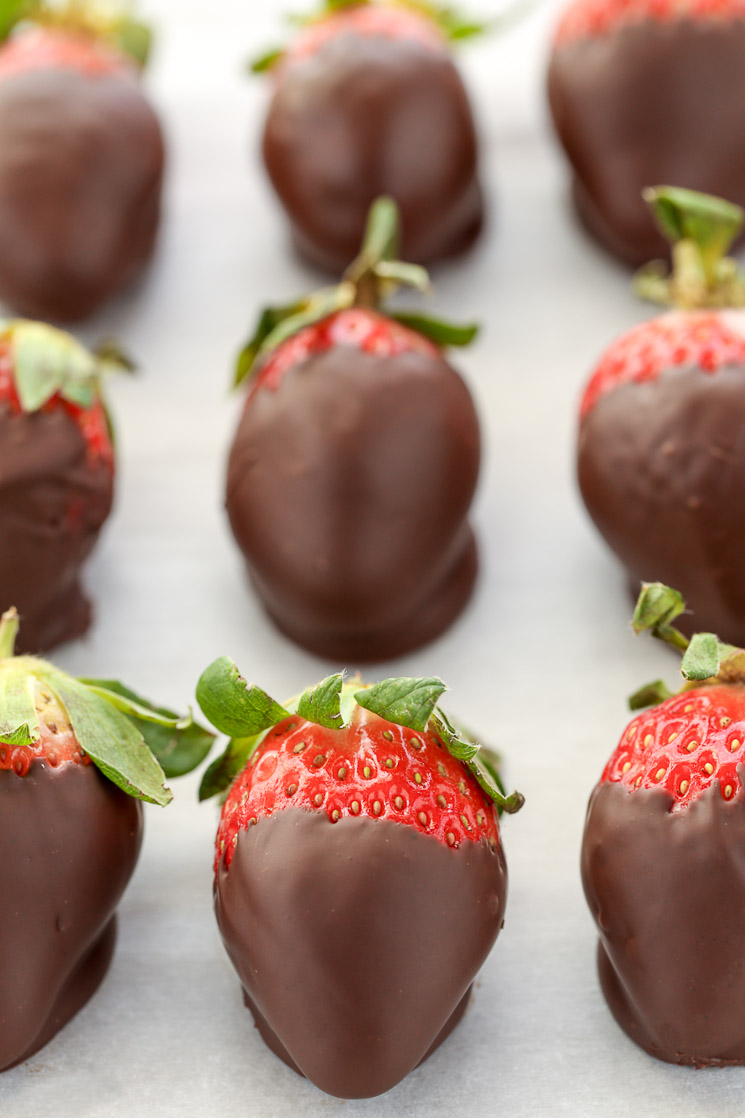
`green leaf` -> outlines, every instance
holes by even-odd
[[[340,672],[327,677],[315,687],[305,691],[298,702],[297,713],[306,720],[330,729],[339,729],[343,724],[340,704],[343,681],[343,676]]]
[[[432,726],[442,739],[449,753],[458,760],[465,762],[473,759],[479,753],[479,746],[476,741],[457,732],[443,711],[439,707],[431,718]]]
[[[6,660],[0,670],[0,742],[15,745],[30,745],[39,740],[40,732],[35,700],[35,686],[34,679],[24,667],[25,659],[19,658]]]
[[[358,259],[359,267],[365,270],[372,270],[383,261],[392,261],[398,253],[400,217],[397,204],[390,196],[379,196],[372,204],[368,214],[361,252]]]
[[[265,340],[283,320],[299,313],[307,305],[304,299],[283,306],[266,308],[261,312],[252,336],[240,352],[236,361],[233,387],[239,386],[252,372],[259,353]]]
[[[160,765],[149,749],[141,733],[129,718],[86,685],[39,660],[36,665],[36,673],[56,695],[67,710],[73,731],[82,749],[112,782],[134,797],[163,806],[170,802],[173,794],[165,786],[165,775]]]
[[[100,696],[126,714],[141,733],[146,743],[160,764],[167,779],[176,778],[190,772],[201,764],[211,749],[215,735],[192,720],[191,714],[183,717],[165,707],[157,707],[139,696],[118,681],[112,680],[80,679],[83,683]]]
[[[406,286],[425,293],[431,290],[431,282],[427,270],[421,266],[396,260],[380,260],[372,270],[378,279],[392,283],[395,287],[400,286]]]
[[[107,337],[98,342],[92,352],[100,368],[132,373],[138,371],[138,365],[131,356],[122,346],[115,337]]]
[[[235,738],[231,740],[225,750],[206,770],[201,781],[199,792],[199,800],[203,801],[226,791],[242,770],[264,736],[266,731],[248,738]]]
[[[479,325],[475,323],[465,324],[456,324],[422,314],[405,312],[397,312],[390,316],[398,322],[424,335],[441,347],[464,347],[470,344],[479,333]]]
[[[7,38],[15,25],[22,20],[33,7],[31,0],[0,0],[0,43]]]
[[[21,320],[13,323],[10,331],[12,346],[15,383],[22,408],[27,412],[37,411],[58,391],[76,403],[80,399],[88,399],[91,389],[96,386],[98,371],[96,360],[90,352],[67,333],[42,323]]]
[[[360,706],[393,723],[407,727],[416,731],[423,731],[427,726],[438,700],[446,689],[445,685],[439,678],[433,677],[423,678],[393,677],[382,681],[368,689],[364,689],[355,693],[355,699]]]
[[[718,674],[720,661],[720,647],[718,639],[713,633],[697,633],[692,637],[681,663],[681,674],[688,680],[706,680]]]
[[[223,656],[212,663],[202,674],[197,685],[196,696],[203,713],[216,728],[230,737],[247,738],[259,733],[286,718],[291,713],[255,685],[248,685],[235,664],[228,656]]]
[[[249,65],[250,72],[257,74],[265,73],[274,67],[281,59],[285,53],[284,48],[276,48],[265,52],[250,62]]]
[[[145,68],[151,55],[153,43],[153,36],[152,29],[144,23],[127,17],[118,23],[115,29],[114,36],[118,46],[124,53],[129,55],[141,69]]]
[[[520,810],[524,803],[524,796],[516,791],[506,795],[498,770],[499,760],[498,755],[482,747],[470,733],[461,729],[456,730],[449,718],[442,709],[438,707],[432,717],[430,725],[441,738],[448,752],[467,767],[481,788],[495,804],[500,814],[504,812],[512,814]]]
[[[684,598],[679,592],[661,583],[643,583],[636,605],[632,621],[632,627],[637,634],[644,630],[668,625],[685,611],[686,605]]]
[[[673,693],[663,680],[657,680],[642,687],[629,697],[628,703],[630,710],[637,710],[656,705],[671,697]]]
[[[707,274],[711,277],[718,261],[724,257],[743,226],[745,212],[741,207],[717,197],[688,189],[669,186],[659,186],[643,190],[643,197],[650,207],[661,232],[674,244],[682,240],[692,240],[700,251]]]

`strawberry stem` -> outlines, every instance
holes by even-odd
[[[12,607],[5,612],[0,620],[0,659],[8,659],[14,657],[16,639],[19,628],[19,616],[15,607]]]
[[[671,243],[673,266],[669,274],[663,262],[657,261],[642,269],[634,278],[634,289],[640,297],[659,304],[684,309],[712,307],[739,307],[745,305],[745,277],[739,270],[736,262],[726,254],[742,229],[745,213],[740,207],[714,196],[676,187],[662,186],[645,189],[643,195],[660,230]]]

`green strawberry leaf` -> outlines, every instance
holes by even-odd
[[[18,660],[9,659],[0,663],[0,742],[13,745],[30,745],[39,740],[40,732],[38,715],[36,710],[34,681],[31,676],[18,670]]]
[[[663,680],[658,680],[651,683],[644,685],[629,697],[628,703],[630,710],[639,710],[651,706],[657,705],[662,702],[671,697],[673,693]]]
[[[187,774],[199,766],[208,754],[216,736],[192,720],[191,714],[183,718],[165,707],[157,707],[139,696],[118,681],[112,680],[80,679],[80,682],[127,715],[142,735],[149,748],[163,769],[166,778],[171,779]]]
[[[369,688],[355,692],[355,698],[358,705],[393,723],[418,731],[424,731],[440,697],[447,688],[439,678],[433,677],[423,678],[391,677]]]
[[[223,753],[210,764],[203,776],[199,790],[199,802],[203,801],[226,791],[245,766],[266,733],[266,731],[247,738],[232,738]]]
[[[343,682],[343,676],[340,672],[326,678],[314,687],[305,691],[299,700],[297,708],[297,713],[306,720],[330,729],[338,729],[342,727],[343,721],[341,711],[341,694]]]
[[[84,400],[87,407],[95,395],[98,373],[97,363],[92,354],[69,334],[45,324],[23,320],[2,324],[11,341],[15,384],[23,411],[33,412],[38,410],[59,391],[74,402]]]
[[[466,766],[486,795],[494,802],[499,814],[503,812],[514,815],[524,804],[524,796],[516,790],[507,796],[499,774],[499,755],[483,746],[468,732],[459,727],[457,731],[443,710],[438,707],[430,720],[430,726],[440,737],[448,752]]]
[[[33,0],[0,0],[0,42],[4,41],[9,35],[15,25],[28,15],[34,6]]]
[[[265,341],[282,321],[299,313],[307,305],[304,299],[282,306],[265,308],[260,315],[252,336],[239,353],[235,366],[233,387],[238,387],[254,370],[255,363]]]
[[[708,679],[718,674],[720,663],[720,644],[717,637],[711,633],[697,633],[692,637],[681,663],[681,673],[685,679],[700,681]]]
[[[432,726],[436,732],[442,739],[448,752],[459,761],[466,762],[471,760],[479,753],[479,744],[469,736],[457,732],[445,713],[441,708],[437,708],[431,719]]]
[[[139,730],[128,717],[89,687],[41,660],[35,663],[35,674],[47,684],[67,710],[73,731],[81,747],[106,777],[133,797],[164,806],[172,800],[172,793],[165,786],[165,775],[160,765],[151,752]]]
[[[464,347],[470,344],[479,333],[479,325],[474,323],[464,324],[451,323],[419,313],[398,312],[391,315],[394,320],[407,327],[425,336],[442,348],[453,347]]]
[[[226,655],[214,661],[202,674],[198,682],[196,692],[198,702],[205,716],[219,731],[233,738],[248,738],[260,733],[286,718],[291,713],[257,686],[248,684],[233,661]]]
[[[113,30],[113,37],[119,49],[132,58],[140,69],[144,70],[152,53],[153,35],[152,29],[145,23],[126,17],[116,24]]]
[[[406,286],[424,293],[430,292],[432,286],[427,270],[421,266],[396,260],[382,259],[371,269],[379,280],[388,281],[392,284],[394,289],[399,286]]]
[[[632,627],[637,634],[646,629],[653,629],[663,625],[668,625],[685,611],[686,605],[684,598],[678,591],[659,583],[643,583],[635,608],[632,620]]]
[[[261,55],[249,62],[249,69],[251,73],[257,74],[261,74],[271,70],[283,57],[286,51],[282,48],[275,48],[265,52]]]

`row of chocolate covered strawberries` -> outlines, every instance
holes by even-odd
[[[575,168],[580,213],[591,231],[629,261],[655,254],[659,229],[673,242],[673,269],[645,269],[636,281],[643,292],[677,309],[642,325],[611,345],[590,380],[580,408],[579,471],[583,497],[603,533],[637,582],[648,576],[679,585],[709,632],[689,638],[676,627],[685,603],[662,583],[645,584],[634,619],[683,651],[684,692],[649,687],[593,795],[582,856],[587,899],[599,920],[602,987],[621,1025],[652,1054],[686,1064],[745,1063],[742,981],[733,977],[745,936],[739,899],[745,889],[730,849],[744,826],[745,653],[721,642],[745,640],[740,560],[745,285],[726,254],[742,224],[738,206],[673,186],[639,194],[648,181],[681,180],[685,186],[745,198],[731,141],[740,69],[745,73],[744,25],[725,4],[576,3],[561,24],[551,62],[550,91],[559,131]],[[236,370],[250,384],[230,458],[226,506],[254,585],[274,621],[294,640],[336,662],[382,660],[426,643],[449,625],[468,599],[478,565],[467,518],[480,464],[479,424],[467,386],[443,356],[448,346],[467,344],[474,328],[383,307],[396,287],[427,288],[425,265],[468,247],[483,220],[472,114],[447,44],[472,29],[427,2],[330,2],[285,52],[263,60],[275,73],[263,153],[299,250],[327,269],[346,270],[337,285],[263,312]],[[388,679],[371,687],[333,675],[284,705],[244,680],[230,660],[218,660],[201,677],[196,696],[212,724],[231,739],[201,781],[204,796],[226,792],[215,853],[217,919],[261,1034],[276,1053],[326,1091],[344,1097],[374,1096],[397,1083],[453,1029],[502,922],[507,880],[497,815],[523,801],[504,794],[496,762],[446,716],[439,679]],[[8,858],[0,871],[0,1068],[17,1064],[43,1045],[86,1000],[105,973],[113,945],[113,912],[139,852],[142,799],[166,804],[165,781],[202,763],[213,734],[109,680],[77,680],[34,657],[14,657],[18,615],[11,608],[0,626],[0,842],[33,853],[33,891],[26,860]],[[79,318],[129,278],[151,254],[156,227],[164,146],[126,51],[147,55],[147,32],[130,21],[95,17],[79,3],[11,5],[0,50],[0,295],[21,312],[55,320]],[[0,324],[0,599],[20,609],[22,646],[37,651],[80,633],[90,611],[79,587],[79,571],[111,506],[114,465],[107,411],[101,397],[101,374],[124,359],[112,348],[90,353],[60,329],[18,318]],[[680,74],[696,66],[696,119],[680,94]],[[69,877],[59,872],[58,844],[69,847]],[[349,942],[365,967],[343,964]]]

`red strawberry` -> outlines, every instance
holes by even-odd
[[[187,771],[203,759],[211,743],[211,735],[186,719],[153,708],[114,681],[76,680],[47,663],[30,657],[13,658],[13,647],[19,619],[11,610],[0,621],[0,877],[0,1071],[26,1059],[48,1042],[91,997],[109,966],[116,934],[116,907],[134,869],[142,839],[142,798],[165,806],[172,796],[163,779]]]
[[[549,99],[555,127],[572,168],[575,204],[586,229],[614,254],[636,266],[666,252],[668,246],[650,223],[640,195],[647,183],[671,182],[745,203],[745,155],[738,140],[745,124],[745,9],[744,0],[572,0],[558,25],[548,75]]]
[[[262,1036],[276,1054],[326,1092],[345,1098],[370,1097],[390,1089],[434,1049],[461,1018],[473,980],[501,928],[506,898],[506,872],[495,805],[515,812],[523,802],[518,793],[505,798],[495,782],[495,771],[472,742],[459,736],[435,704],[445,687],[439,680],[389,679],[370,688],[332,676],[284,707],[241,678],[233,662],[224,657],[205,670],[196,693],[206,717],[234,738],[223,756],[207,772],[200,793],[203,799],[233,782],[224,804],[217,836],[215,902],[220,931]]]
[[[5,543],[0,552],[0,606],[6,608],[15,602],[24,617],[24,647],[31,649],[46,648],[82,633],[90,623],[90,607],[79,587],[79,573],[112,506],[114,469],[110,429],[99,386],[100,373],[120,359],[94,356],[67,334],[40,323],[0,320],[0,532]]]
[[[468,97],[450,53],[450,41],[481,32],[483,25],[460,20],[450,9],[435,3],[410,4],[393,0],[352,0],[346,3],[327,0],[317,18],[310,17],[286,51],[273,51],[254,65],[257,70],[272,68],[276,79],[264,129],[263,154],[269,177],[290,222],[293,239],[300,252],[322,268],[336,274],[346,265],[360,243],[369,207],[377,196],[389,193],[403,210],[403,251],[407,258],[430,264],[468,249],[479,234],[483,220],[483,199],[479,180],[477,136]]]
[[[741,436],[745,418],[745,311],[716,308],[745,306],[745,282],[732,261],[721,256],[742,222],[742,211],[712,198],[662,187],[650,194],[660,219],[674,242],[675,270],[669,278],[656,269],[646,269],[637,279],[639,293],[681,308],[633,329],[609,348],[588,383],[581,405],[578,456],[579,483],[586,506],[600,531],[626,567],[633,584],[657,576],[681,589],[702,625],[738,643],[745,642],[745,585],[741,577],[740,556],[745,545],[745,521],[739,511],[745,498],[745,448]]]
[[[685,652],[681,669],[688,682],[673,698],[662,682],[648,686],[631,699],[632,707],[658,702],[651,710],[636,716],[624,732],[590,800],[582,851],[582,873],[585,893],[600,934],[598,961],[603,992],[618,1022],[635,1041],[657,1058],[692,1066],[745,1064],[745,975],[741,964],[745,947],[745,871],[741,854],[745,846],[745,792],[743,762],[745,734],[745,651],[721,644],[713,634],[697,634],[690,642],[671,624],[686,606],[680,594],[660,584],[645,584],[635,613],[635,629],[647,629]]]
[[[340,284],[285,307],[264,311],[255,334],[239,359],[238,380],[256,374],[229,457],[226,509],[255,586],[270,615],[290,637],[321,655],[358,661],[387,658],[427,642],[449,625],[468,599],[476,574],[476,549],[467,518],[477,478],[480,452],[478,421],[468,389],[441,353],[446,344],[465,344],[474,336],[475,327],[452,327],[416,314],[384,313],[378,305],[399,282],[426,288],[428,278],[422,269],[393,260],[397,214],[389,199],[376,202],[364,248]]]
[[[163,139],[157,118],[140,90],[139,68],[146,60],[149,43],[148,29],[119,14],[109,17],[77,0],[53,9],[45,4],[16,5],[15,17],[0,17],[0,298],[24,314],[44,319],[75,320],[91,314],[107,297],[132,279],[152,254],[157,228],[164,157]]]

